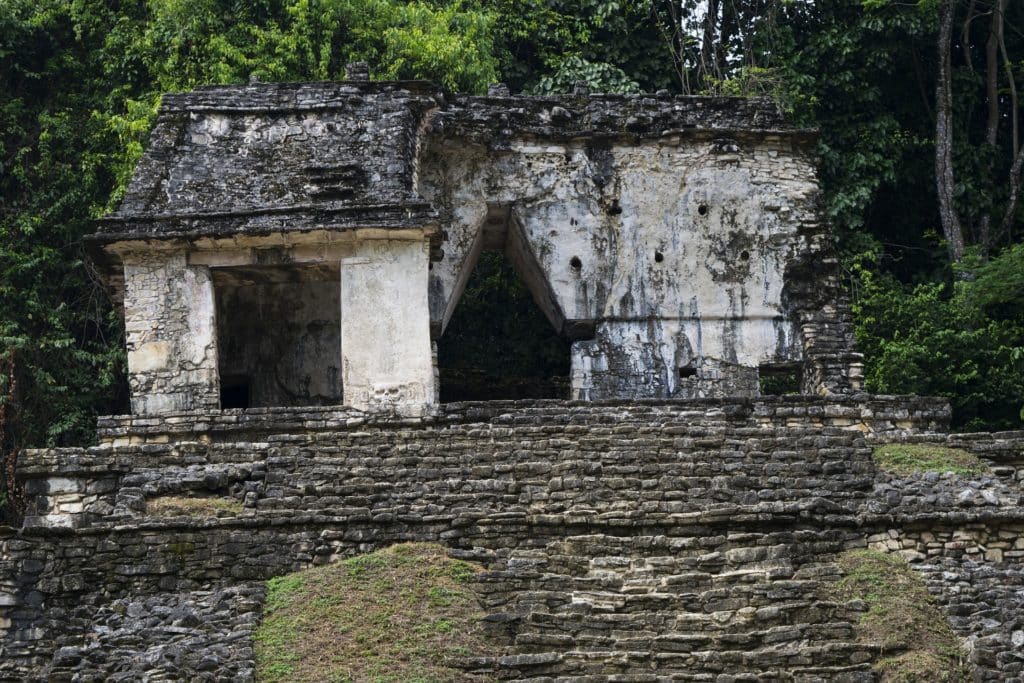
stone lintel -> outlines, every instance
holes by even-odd
[[[104,245],[125,241],[179,240],[217,239],[239,235],[262,237],[290,233],[385,231],[401,232],[418,229],[433,235],[437,233],[437,213],[426,202],[406,202],[385,205],[329,207],[304,205],[209,213],[187,212],[131,216],[111,216],[97,220],[98,231],[86,239]]]

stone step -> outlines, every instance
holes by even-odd
[[[822,619],[845,617],[845,607],[824,603],[814,603],[806,599],[798,602],[779,603],[767,600],[758,606],[746,604],[731,605],[726,609],[707,609],[711,606],[720,607],[725,605],[708,605],[695,602],[680,609],[672,609],[670,605],[660,605],[656,608],[626,612],[578,610],[573,603],[557,604],[517,603],[503,606],[502,611],[491,613],[509,615],[522,615],[522,623],[538,629],[586,629],[637,628],[647,624],[661,628],[692,631],[725,630],[732,624],[752,626],[774,623],[812,623]]]
[[[733,680],[833,680],[832,676],[853,675],[848,681],[870,681],[870,662],[872,655],[869,647],[847,642],[805,640],[796,643],[739,650],[706,649],[683,652],[669,652],[621,647],[598,649],[568,649],[475,660],[471,669],[493,671],[500,679],[524,682],[557,681],[714,680],[716,675],[737,675]]]
[[[796,683],[819,683],[823,681],[834,683],[873,683],[875,677],[868,664],[847,666],[794,668],[786,671],[774,670],[761,671],[754,673],[739,672],[728,675],[727,680],[731,683],[759,683],[766,680],[779,681],[792,681]],[[509,683],[644,683],[695,682],[708,683],[720,680],[717,673],[671,673],[659,672],[657,673],[637,673],[566,676],[543,676],[524,678],[508,678]]]
[[[794,571],[790,565],[765,562],[754,562],[723,567],[724,571],[714,573],[707,571],[692,571],[680,561],[677,566],[654,568],[645,567],[625,568],[618,571],[599,569],[583,569],[579,574],[529,572],[519,571],[487,572],[479,577],[480,584],[498,586],[515,583],[523,587],[534,586],[543,590],[564,590],[599,592],[603,589],[628,594],[664,593],[673,594],[729,590],[733,588],[763,585],[798,586],[813,584],[818,581],[792,578]]]
[[[478,590],[486,598],[497,602],[507,595],[501,585],[514,587],[519,594],[517,599],[526,603],[542,603],[563,594],[584,609],[606,610],[626,608],[637,605],[646,610],[650,604],[685,603],[695,600],[722,601],[739,596],[754,599],[768,599],[774,602],[812,594],[822,582],[814,580],[784,579],[711,584],[702,587],[698,585],[665,583],[645,584],[604,580],[596,582],[582,578],[560,577],[558,581],[550,580],[533,581],[511,579],[503,584],[482,584]]]
[[[630,537],[593,534],[570,537],[490,560],[491,569],[478,575],[476,584],[485,606],[519,656],[492,663],[501,679],[548,681],[714,680],[719,674],[731,680],[870,680],[870,649],[856,643],[849,606],[819,598],[821,584],[840,576],[831,556],[842,547],[844,536],[791,530],[783,534],[736,532],[715,536],[668,537],[664,536]]]
[[[744,625],[734,629],[717,629],[713,631],[689,630],[672,630],[671,626],[661,629],[656,629],[656,622],[649,626],[657,630],[584,628],[570,631],[549,630],[537,631],[526,627],[515,636],[516,648],[524,652],[540,652],[552,647],[624,649],[655,652],[690,652],[702,649],[722,651],[800,642],[811,637],[832,639],[837,642],[853,640],[855,627],[849,622],[838,621],[822,623],[805,623],[793,625],[781,625],[757,629]]]
[[[808,600],[791,603],[772,603],[760,608],[743,608],[736,610],[722,610],[713,612],[652,610],[629,613],[582,613],[570,611],[552,611],[539,608],[520,615],[519,619],[523,627],[539,631],[556,630],[569,633],[586,630],[647,630],[661,632],[666,629],[697,633],[710,633],[763,628],[767,625],[813,623],[823,623],[833,619],[844,620],[848,611],[845,606],[832,603],[814,602]]]

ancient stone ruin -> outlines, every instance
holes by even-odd
[[[859,390],[859,364],[825,226],[818,213],[813,133],[788,127],[768,101],[577,94],[558,98],[515,98],[497,88],[486,97],[446,96],[426,83],[350,82],[213,88],[165,97],[155,132],[119,211],[101,222],[95,241],[124,300],[133,412],[143,414],[210,408],[342,404],[367,410],[386,408],[410,415],[426,414],[437,404],[436,348],[482,249],[504,251],[557,332],[572,340],[571,398],[584,400],[758,395],[758,373],[798,368],[804,393],[827,395]]]
[[[864,603],[835,601],[825,589],[839,579],[838,553],[867,546],[906,556],[924,575],[962,641],[979,680],[1020,680],[1024,673],[1024,433],[948,435],[949,408],[944,399],[866,395],[828,227],[818,209],[814,131],[796,129],[768,102],[742,99],[588,94],[525,98],[496,86],[485,96],[451,95],[423,82],[370,82],[357,66],[344,82],[211,87],[165,97],[150,143],[118,211],[100,222],[91,246],[124,312],[133,414],[100,418],[96,447],[28,450],[17,470],[27,503],[22,528],[0,528],[0,679],[21,680],[252,680],[253,635],[268,578],[401,541],[431,540],[487,565],[478,582],[489,626],[506,646],[502,657],[466,658],[466,672],[501,680],[870,680],[881,647],[857,636]],[[570,395],[561,400],[439,403],[436,349],[483,250],[502,250],[555,330],[572,342]],[[985,474],[887,474],[873,463],[871,446],[889,442],[956,445],[988,462]],[[761,397],[760,380],[780,371],[797,375],[800,394]]]

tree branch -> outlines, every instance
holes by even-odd
[[[970,26],[976,15],[975,10],[976,4],[976,0],[971,0],[961,32],[961,45],[964,55],[965,62],[969,69],[974,72],[972,57],[970,47]]]

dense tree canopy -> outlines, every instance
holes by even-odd
[[[94,415],[126,407],[121,325],[82,253],[81,236],[91,231],[90,221],[116,205],[148,135],[161,94],[213,83],[340,78],[347,61],[366,60],[376,78],[429,78],[451,90],[481,92],[489,82],[504,81],[516,92],[559,92],[582,80],[595,91],[655,91],[771,96],[799,123],[820,127],[824,210],[836,229],[854,303],[858,340],[867,357],[867,388],[881,392],[912,392],[950,396],[959,428],[1003,428],[1021,425],[1024,402],[1024,216],[1019,188],[1024,158],[1019,101],[1024,80],[1024,3],[1003,0],[416,0],[0,0],[0,449],[7,469],[18,447],[89,441]]]

